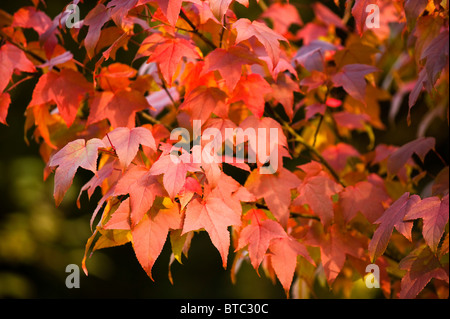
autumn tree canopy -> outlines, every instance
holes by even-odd
[[[80,169],[91,172],[92,179],[79,190],[79,197],[102,193],[91,219],[92,236],[87,241],[82,266],[88,275],[90,254],[97,250],[131,243],[137,259],[149,278],[165,243],[169,240],[172,254],[170,264],[188,257],[191,240],[199,231],[207,233],[224,267],[230,269],[232,281],[243,262],[250,263],[258,274],[279,281],[288,296],[313,296],[314,281],[324,277],[330,289],[341,289],[348,295],[355,281],[367,278],[367,266],[373,264],[380,268],[379,286],[385,298],[447,298],[449,281],[448,108],[449,63],[449,1],[431,0],[282,1],[214,0],[150,0],[72,1],[56,16],[47,15],[45,1],[35,0],[11,14],[0,10],[0,123],[7,125],[12,91],[29,79],[38,79],[26,108],[25,141],[38,144],[45,166],[44,177],[53,179],[55,204],[59,206]]]

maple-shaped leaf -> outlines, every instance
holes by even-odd
[[[328,27],[322,24],[315,21],[308,23],[301,28],[296,34],[296,38],[300,40],[303,40],[304,46],[308,45],[312,42],[322,37],[324,38],[327,36],[328,32]]]
[[[323,266],[328,283],[331,286],[342,270],[346,261],[348,255],[360,259],[364,257],[365,250],[367,247],[367,239],[362,236],[356,231],[348,231],[342,230],[338,224],[334,224],[325,231],[322,226],[315,224],[305,238],[305,244],[320,247],[321,257],[321,262]]]
[[[209,5],[211,10],[214,15],[215,18],[222,23],[223,23],[223,18],[227,11],[230,5],[233,1],[234,0],[209,0]]]
[[[245,104],[256,117],[261,118],[264,112],[265,100],[264,96],[272,92],[272,88],[262,76],[258,74],[251,74],[246,76],[243,76],[237,84],[232,94],[232,96],[229,102],[232,103],[239,101],[243,101]]]
[[[305,246],[290,236],[286,236],[282,238],[276,238],[272,240],[269,247],[270,253],[270,260],[275,272],[287,295],[289,291],[293,278],[297,264],[297,256],[299,255],[303,257],[312,264],[314,263]]]
[[[299,84],[288,76],[284,74],[278,77],[275,83],[271,84],[272,90],[269,94],[269,98],[272,98],[283,106],[285,112],[288,117],[292,121],[294,114],[294,92],[300,92]]]
[[[184,184],[182,188],[178,194],[179,202],[180,200],[181,210],[185,210],[184,209],[194,196],[195,194],[202,195],[202,188],[199,182],[194,178],[189,176],[190,177],[187,177]]]
[[[123,169],[130,165],[130,164],[136,155],[138,151],[140,143],[141,144],[149,147],[156,152],[156,146],[154,138],[150,130],[142,127],[138,127],[130,129],[126,127],[119,127],[108,133],[103,139],[104,145],[109,145],[113,148],[117,155]]]
[[[34,72],[36,71],[35,67],[31,61],[27,57],[24,52],[15,46],[7,43],[1,46],[0,51],[0,92],[3,92],[10,80],[15,69],[24,72]]]
[[[131,216],[130,214],[132,228],[138,223],[139,223],[145,214],[152,206],[156,196],[164,196],[165,193],[156,176],[152,175],[147,168],[140,166],[136,166],[129,169],[119,180],[114,190],[114,196],[130,194],[130,198]]]
[[[121,171],[119,167],[117,167],[117,163],[115,160],[111,160],[102,166],[97,172],[80,190],[77,200],[77,205],[80,209],[80,198],[83,192],[86,191],[89,199],[91,198],[96,188],[102,186],[102,184],[107,183],[110,185],[114,185],[121,175]]]
[[[254,195],[250,193],[247,189],[240,184],[232,177],[226,174],[219,170],[217,181],[215,184],[211,184],[208,177],[208,182],[204,188],[204,193],[206,197],[208,194],[213,193],[215,197],[222,199],[230,209],[231,209],[237,214],[241,215],[242,211],[242,207],[241,202],[253,202],[257,200]]]
[[[249,138],[248,149],[249,156],[255,156],[257,165],[262,170],[267,169],[264,173],[274,174],[282,165],[283,161],[283,157],[291,157],[287,149],[288,148],[287,139],[280,124],[272,118],[268,117],[257,118],[256,116],[252,115],[247,117],[240,123],[239,128],[245,131],[248,130],[255,130],[255,135],[258,135],[257,141],[253,141]],[[264,167],[262,166],[267,163],[271,163],[269,167]],[[265,143],[265,146],[261,143]]]
[[[372,261],[376,260],[380,256],[382,255],[387,247],[390,238],[395,227],[400,233],[408,239],[411,240],[411,231],[413,223],[408,221],[404,222],[404,218],[414,205],[421,201],[419,195],[410,195],[407,191],[387,209],[380,218],[375,221],[375,224],[379,224],[369,244],[369,254]]]
[[[28,28],[33,28],[40,36],[52,25],[52,21],[45,12],[36,10],[36,8],[29,6],[25,7],[21,7],[18,11],[14,13],[13,20],[11,26],[15,27]]]
[[[358,212],[361,212],[367,219],[371,223],[373,223],[384,213],[385,209],[383,203],[389,203],[390,198],[385,189],[378,185],[369,181],[357,182],[354,186],[348,186],[339,194],[340,202],[345,220],[348,222],[355,217]]]
[[[156,0],[161,10],[166,17],[169,22],[172,26],[175,26],[179,16],[183,0]]]
[[[371,73],[379,71],[376,67],[370,65],[360,64],[348,64],[343,66],[340,71],[332,76],[332,81],[336,87],[342,86],[347,93],[354,98],[364,103],[365,103],[366,83],[365,76]]]
[[[58,207],[65,194],[71,185],[76,172],[79,167],[89,170],[95,173],[97,172],[97,167],[98,149],[106,147],[100,139],[94,138],[87,141],[83,139],[79,139],[69,143],[50,158],[48,165],[50,167],[57,167],[55,173],[54,196],[56,204]]]
[[[240,79],[242,72],[242,66],[249,64],[260,63],[254,54],[245,47],[241,46],[232,46],[226,50],[219,48],[212,51],[205,58],[205,64],[201,74],[204,74],[217,69],[226,83],[228,88],[232,91]]]
[[[100,87],[104,90],[111,91],[115,91],[126,88],[130,85],[131,81],[129,79],[134,77],[136,75],[137,71],[133,68],[125,64],[119,63],[113,63],[101,69],[100,73],[97,77],[99,80]]]
[[[253,170],[245,183],[245,187],[258,198],[264,198],[265,201],[269,209],[272,213],[282,225],[286,226],[289,216],[289,207],[291,203],[291,190],[299,186],[301,182],[297,176],[285,168],[281,168],[276,174],[260,174],[258,169]]]
[[[352,146],[348,144],[342,143],[337,144],[328,146],[322,153],[322,155],[332,167],[334,169],[338,172],[342,172],[345,168],[347,164],[348,159],[352,157],[359,157],[360,155],[358,151]]]
[[[329,55],[329,53],[333,52],[338,49],[334,44],[321,40],[315,40],[310,43],[301,47],[293,58],[293,62],[295,62],[305,67],[308,71],[312,72],[311,76],[314,81],[320,83],[326,80],[326,76],[320,72],[324,71],[325,58]],[[304,85],[311,85],[309,84],[313,81],[309,81],[310,83],[304,83]],[[319,72],[315,74],[314,72]]]
[[[377,0],[356,0],[351,12],[355,20],[356,29],[361,36],[366,29],[366,22],[369,12],[366,11],[367,6],[374,4],[377,5],[379,1]]]
[[[180,105],[179,109],[189,111],[193,120],[201,120],[203,124],[210,117],[211,113],[215,113],[217,115],[225,115],[224,110],[227,106],[226,102],[227,94],[223,91],[218,88],[213,87],[200,86],[189,93],[185,98],[184,102]]]
[[[185,184],[187,172],[197,172],[201,171],[199,164],[192,163],[192,156],[184,150],[180,150],[184,153],[176,157],[171,154],[163,154],[152,166],[150,170],[150,174],[154,175],[158,175],[163,174],[163,184],[167,192],[172,199],[179,193]]]
[[[256,21],[251,22],[251,21],[245,18],[241,18],[234,23],[233,27],[237,32],[236,44],[254,37],[263,45],[269,57],[273,63],[273,67],[277,66],[280,56],[281,50],[279,41],[287,41],[287,39],[281,35],[277,33],[271,29],[263,23]]]
[[[150,278],[153,280],[151,271],[154,264],[163,249],[165,243],[170,229],[180,229],[181,217],[179,211],[178,204],[171,203],[168,208],[161,205],[154,209],[152,208],[149,213],[145,214],[141,221],[131,230],[133,247],[137,258],[139,262]]]
[[[423,218],[423,236],[427,244],[429,245],[433,252],[436,252],[439,243],[449,218],[449,195],[447,194],[442,200],[437,197],[429,197],[422,200],[412,207],[404,217],[404,220],[413,220],[419,218]]]
[[[9,107],[11,102],[11,98],[9,94],[10,93],[0,93],[0,123],[7,124],[6,121],[7,116]]]
[[[183,60],[183,57],[196,59],[201,57],[198,48],[188,40],[181,38],[166,38],[159,35],[151,35],[148,39],[144,40],[144,44],[146,40],[150,43],[150,46],[141,54],[149,56],[147,63],[153,62],[157,63],[164,79],[170,87],[177,69]]]
[[[95,49],[98,41],[100,37],[102,27],[106,22],[110,20],[111,16],[110,11],[102,3],[98,3],[87,15],[84,20],[85,25],[89,26],[88,31],[84,39],[84,45],[86,49],[88,56],[92,59],[95,54]]]
[[[332,196],[342,191],[343,187],[326,176],[318,175],[304,180],[298,188],[299,196],[291,203],[296,206],[300,206],[307,204],[312,211],[319,217],[323,225],[329,225],[333,219],[334,215],[333,203]]]
[[[40,77],[33,92],[32,99],[29,104],[30,107],[36,105],[38,105],[53,101],[56,104],[61,115],[69,128],[72,125],[75,119],[82,100],[88,92],[92,91],[92,84],[89,83],[81,73],[70,69],[64,69],[57,73],[53,71],[46,73]]]
[[[405,0],[404,7],[405,11],[405,15],[409,29],[412,29],[418,18],[425,10],[428,4],[428,0]]]
[[[148,103],[147,99],[139,91],[131,89],[125,89],[114,92],[109,91],[97,92],[96,93],[92,100],[90,113],[87,122],[87,126],[105,119],[109,120],[113,128],[123,127],[134,128],[135,126],[135,116],[136,112],[152,107]]]
[[[399,172],[402,167],[410,160],[412,155],[415,154],[423,161],[425,157],[430,150],[434,149],[435,145],[435,139],[432,137],[422,137],[417,139],[403,145],[388,157],[387,164],[388,172],[391,174],[395,174]]]
[[[347,30],[347,28],[340,17],[338,16],[326,6],[320,2],[316,2],[312,4],[312,7],[316,18],[327,25],[332,25],[343,30]]]
[[[105,229],[114,229],[127,230],[131,230],[131,222],[130,215],[131,211],[130,204],[130,199],[129,197],[124,200],[124,201],[120,203],[118,208],[112,213],[111,217],[103,227]]]
[[[227,228],[229,226],[240,226],[241,222],[241,216],[230,208],[227,205],[222,198],[218,197],[212,192],[210,195],[203,199],[195,199],[190,202],[187,207],[182,234],[192,231],[203,229],[207,231],[212,242],[221,255],[223,267],[226,268],[227,264],[227,260],[230,243],[230,234]]]
[[[250,224],[243,228],[240,233],[239,238],[238,246],[236,250],[239,250],[248,245],[248,250],[251,263],[254,269],[258,271],[258,268],[265,256],[272,239],[286,237],[287,235],[284,229],[278,222],[268,219],[263,219],[265,214],[259,210],[253,209],[246,213],[250,216]]]
[[[365,128],[365,123],[369,121],[370,117],[366,114],[363,113],[359,114],[352,113],[344,111],[340,112],[334,112],[332,115],[337,125],[340,127],[352,130],[364,130]]]
[[[38,10],[33,7],[30,6],[21,8],[14,14],[13,19],[11,26],[13,27],[30,28],[37,32],[39,35],[39,42],[43,47],[47,58],[50,58],[58,42],[57,33],[58,35],[59,31],[56,27],[53,27],[54,23],[46,13]]]
[[[421,292],[430,281],[433,278],[449,282],[448,269],[447,267],[447,271],[443,268],[438,259],[428,246],[424,245],[414,250],[410,254],[400,261],[399,266],[400,269],[408,270],[408,271],[401,281],[401,290],[399,296],[402,299],[413,299]]]
[[[261,18],[270,18],[273,23],[273,27],[274,31],[282,35],[288,34],[289,28],[292,24],[303,25],[303,23],[296,7],[288,3],[284,4],[280,3],[274,3],[266,10],[265,10],[261,16]]]
[[[422,53],[420,59],[426,59],[425,67],[427,74],[428,82],[434,85],[438,78],[440,74],[449,62],[449,31],[447,30],[442,32],[435,38],[431,41],[429,45]]]

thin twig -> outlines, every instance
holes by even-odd
[[[156,125],[157,124],[162,125],[170,131],[173,129],[169,126],[154,118],[150,115],[143,111],[142,111],[137,114],[139,114],[146,120],[152,124],[152,125]]]
[[[180,12],[180,17],[187,22],[192,29],[192,30],[188,32],[191,32],[195,34],[199,37],[207,44],[213,49],[216,49],[217,47],[213,42],[203,35],[186,15],[183,9]]]

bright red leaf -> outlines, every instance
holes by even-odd
[[[106,146],[100,139],[95,138],[86,142],[84,139],[80,139],[70,142],[62,149],[52,156],[48,164],[49,167],[57,167],[55,172],[54,195],[57,207],[60,204],[65,194],[71,185],[75,174],[79,167],[89,170],[95,173],[97,172],[97,167],[98,149]]]

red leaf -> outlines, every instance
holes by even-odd
[[[167,192],[172,199],[179,193],[185,184],[187,172],[196,172],[201,171],[199,164],[192,164],[192,158],[190,154],[184,151],[180,158],[169,154],[165,154],[160,157],[152,166],[150,170],[150,174],[154,175],[158,175],[163,174],[163,184]]]
[[[164,196],[165,192],[155,176],[152,175],[146,167],[137,166],[130,169],[121,177],[116,186],[114,192],[114,196],[130,194],[131,220],[131,224],[133,228],[138,223],[139,223],[145,214],[152,206],[156,196]]]
[[[82,100],[88,92],[92,91],[92,85],[84,77],[81,73],[70,69],[64,69],[58,73],[51,71],[41,76],[33,92],[32,100],[29,105],[30,107],[53,101],[57,105],[59,112],[69,128],[73,123],[75,119]]]
[[[289,217],[289,208],[291,201],[291,197],[290,190],[298,187],[301,182],[296,175],[284,168],[281,168],[277,174],[259,174],[259,171],[256,169],[252,172],[245,183],[245,187],[258,198],[264,198],[265,201],[272,214],[277,218],[281,225],[286,225]]]
[[[75,174],[79,167],[89,170],[95,173],[97,172],[97,168],[98,148],[105,147],[104,143],[100,139],[94,138],[87,142],[83,139],[80,139],[70,142],[62,149],[52,156],[48,164],[49,167],[54,167],[58,166],[55,172],[55,176],[54,195],[57,207],[60,204],[65,194],[70,187]]]
[[[172,207],[155,210],[152,209],[149,213],[144,215],[142,219],[135,227],[131,229],[133,247],[139,262],[150,278],[153,280],[151,271],[154,264],[161,252],[166,241],[169,229],[179,229],[181,221],[178,205],[174,204]]]
[[[24,52],[15,46],[10,44],[6,44],[0,47],[0,66],[1,64],[0,73],[0,92],[3,92],[10,80],[15,69],[24,72],[35,72],[36,70],[33,64],[26,56]]]
[[[191,113],[192,120],[201,120],[203,124],[210,117],[211,113],[220,113],[218,115],[222,113],[224,108],[226,108],[226,100],[227,96],[225,92],[215,87],[200,86],[189,93],[186,97],[184,102],[179,106],[180,110],[185,110]]]
[[[258,214],[265,216],[263,212],[253,209],[246,213],[250,216],[251,223],[242,229],[239,236],[238,248],[235,250],[239,250],[248,245],[248,250],[251,263],[254,269],[258,271],[259,266],[264,258],[267,251],[272,240],[276,238],[282,238],[287,236],[286,232],[280,224],[272,220],[267,219],[265,220],[260,220],[261,216],[258,218]]]
[[[367,239],[360,235],[354,231],[346,231],[339,228],[339,225],[333,224],[324,232],[323,227],[312,228],[305,239],[305,243],[308,245],[320,247],[321,255],[321,262],[323,266],[328,283],[331,286],[343,268],[348,255],[352,256],[358,259],[364,258],[365,249],[367,246]]]
[[[417,154],[422,161],[423,161],[427,153],[435,147],[435,139],[432,137],[421,137],[402,146],[393,153],[388,157],[387,166],[389,174],[397,174],[400,170],[410,159],[413,154]]]
[[[156,0],[156,1],[169,22],[172,26],[175,26],[176,22],[177,22],[182,4],[182,0]]]
[[[143,41],[150,41],[153,45],[143,52],[141,53],[144,55],[149,55],[148,63],[153,62],[157,63],[164,78],[168,85],[172,85],[173,78],[178,67],[183,60],[183,57],[192,58],[194,59],[201,58],[197,47],[187,40],[182,38],[165,38],[159,35],[153,35]]]
[[[108,133],[103,139],[104,145],[111,145],[114,149],[118,157],[123,170],[128,167],[136,155],[138,151],[140,143],[141,144],[149,147],[156,152],[156,144],[151,131],[145,128],[141,127],[134,128],[130,129],[125,127],[120,127]]]
[[[289,31],[289,27],[293,24],[299,25],[303,25],[303,23],[296,7],[288,3],[284,4],[280,3],[274,3],[266,10],[265,10],[261,16],[261,18],[270,18],[273,23],[273,27],[274,31],[282,35],[286,35]]]
[[[104,24],[111,19],[110,11],[101,3],[99,3],[88,13],[84,20],[85,25],[89,26],[88,31],[84,40],[84,45],[86,49],[88,56],[92,59],[95,54],[95,48],[100,36],[101,30]]]
[[[221,23],[223,22],[223,18],[227,11],[230,5],[233,0],[209,0],[209,4],[212,12],[217,20]]]
[[[401,281],[401,289],[399,297],[402,299],[412,299],[416,297],[420,291],[425,288],[429,281],[433,278],[444,280],[448,283],[449,281],[449,277],[447,271],[441,265],[438,259],[427,246],[422,246],[412,251],[410,254],[400,261],[399,266],[400,269],[404,269],[408,271]]]
[[[92,100],[90,113],[87,121],[87,125],[90,125],[107,118],[110,122],[113,128],[124,127],[132,128],[135,127],[135,116],[136,112],[146,109],[151,107],[144,96],[139,91],[126,89],[127,90],[120,90],[116,92],[107,91],[97,92]]]
[[[346,128],[351,130],[355,130],[357,129],[362,130],[366,127],[365,126],[364,124],[370,120],[370,117],[366,114],[359,114],[351,113],[344,111],[340,112],[337,112],[332,114],[332,115],[338,126]]]
[[[355,20],[356,27],[359,34],[362,35],[362,34],[366,29],[366,21],[367,17],[370,12],[366,11],[367,6],[371,4],[378,4],[378,0],[356,0],[354,5],[352,9],[352,14]]]
[[[426,49],[421,53],[420,59],[426,59],[425,67],[427,74],[428,78],[428,82],[434,85],[438,78],[440,74],[449,62],[449,31],[445,30],[432,40]]]
[[[222,77],[226,81],[227,87],[231,90],[233,90],[241,77],[243,65],[250,64],[259,63],[259,60],[249,50],[244,47],[238,46],[232,46],[228,50],[222,49],[216,49],[210,53],[205,58],[205,63],[202,75],[214,70],[218,70]]]
[[[292,80],[289,76],[284,75],[279,77],[278,77],[277,81],[271,85],[272,89],[272,93],[269,94],[269,97],[275,99],[278,103],[282,104],[286,114],[292,122],[294,114],[294,92],[300,92],[300,89],[298,83]]]
[[[312,264],[314,264],[305,246],[291,237],[286,236],[282,238],[276,238],[271,241],[269,248],[271,253],[270,258],[273,268],[287,295],[288,295],[297,263],[297,256],[299,255],[305,258]]]
[[[337,144],[328,146],[322,153],[322,155],[332,167],[334,169],[338,172],[342,172],[345,168],[347,164],[348,159],[352,157],[359,157],[360,155],[358,151],[355,148],[348,144],[342,143]]]
[[[334,216],[333,202],[331,197],[342,190],[342,186],[338,184],[326,176],[314,176],[303,181],[303,183],[298,187],[299,195],[293,202],[292,204],[296,206],[301,206],[308,203],[309,208],[318,216],[320,217],[322,224],[326,226],[330,224]]]
[[[8,112],[9,107],[11,102],[11,99],[9,93],[0,93],[0,123],[7,125],[6,120]]]
[[[112,229],[131,230],[130,207],[130,198],[126,198],[123,202],[121,202],[119,206],[108,221],[103,227],[105,229]]]
[[[232,103],[239,101],[243,101],[245,104],[256,117],[261,118],[264,112],[265,100],[265,95],[266,95],[272,92],[272,88],[262,76],[258,74],[250,74],[250,75],[242,77],[238,83],[232,94],[232,96],[229,102]]]
[[[384,213],[385,209],[383,203],[389,203],[390,198],[385,189],[375,184],[368,181],[357,182],[354,186],[348,186],[339,194],[340,202],[345,220],[348,222],[355,217],[358,212],[361,212],[367,219],[370,223],[374,223]]]
[[[374,261],[383,254],[386,249],[394,227],[404,236],[411,241],[411,230],[413,225],[412,222],[403,222],[404,218],[414,205],[421,201],[418,195],[411,195],[407,192],[392,204],[375,223],[379,225],[374,234],[369,244],[369,254],[372,261]]]
[[[436,252],[439,243],[449,218],[449,196],[448,194],[441,200],[437,197],[429,197],[422,200],[411,208],[404,218],[405,221],[419,218],[423,218],[423,236],[427,244],[429,245],[433,252]]]
[[[213,192],[207,197],[202,200],[198,199],[195,199],[188,204],[186,211],[186,215],[183,228],[183,234],[192,231],[203,229],[207,231],[213,244],[218,250],[222,259],[223,267],[226,268],[228,252],[230,244],[230,234],[227,229],[228,226],[240,226],[241,222],[240,214],[237,213],[227,206],[223,199],[218,197]]]
[[[30,6],[21,8],[15,13],[13,17],[13,21],[11,25],[13,27],[30,28],[36,31],[39,35],[39,40],[43,45],[47,58],[51,57],[58,42],[57,33],[60,33],[54,26],[54,22],[43,11],[39,11],[34,8]]]
[[[237,32],[236,44],[254,37],[263,45],[268,55],[273,63],[273,67],[277,66],[280,56],[281,49],[279,41],[288,41],[283,36],[277,33],[268,27],[263,23],[256,21],[251,22],[249,19],[241,18],[234,23],[233,27]]]
[[[376,67],[368,65],[360,64],[347,64],[336,74],[332,76],[332,81],[336,87],[342,86],[346,92],[354,98],[364,103],[365,103],[365,99],[366,83],[365,76],[368,74],[379,71]]]
[[[347,28],[340,17],[338,16],[326,6],[319,2],[316,2],[312,4],[312,7],[316,18],[327,25],[331,25],[341,29],[343,30],[347,30]]]
[[[37,11],[34,7],[28,6],[30,7],[25,7],[21,8],[16,12],[14,13],[13,20],[11,26],[15,27],[28,28],[33,28],[41,36],[46,30],[52,26],[52,20],[42,11]]]

